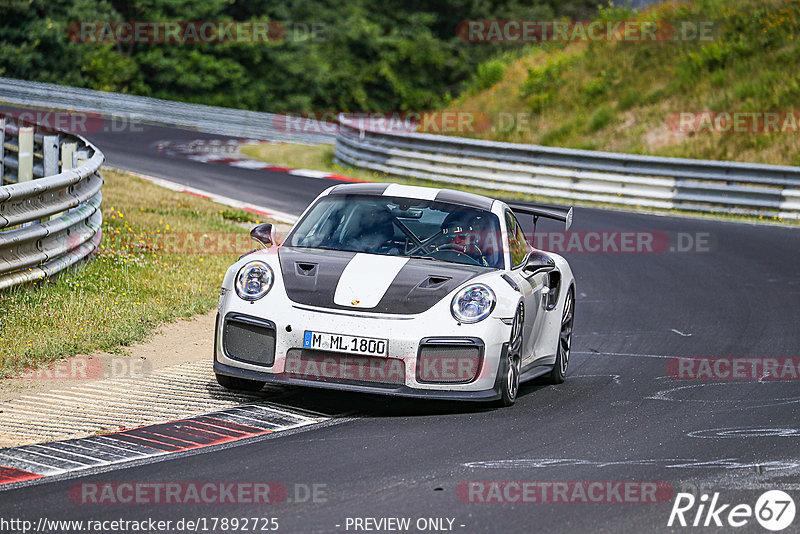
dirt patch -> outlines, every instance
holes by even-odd
[[[213,348],[214,329],[216,309],[188,320],[181,320],[163,327],[147,342],[126,347],[122,355],[99,352],[89,355],[81,355],[58,361],[43,369],[27,373],[21,377],[0,380],[0,404],[27,395],[100,381],[105,379],[144,376],[161,368],[204,359],[211,363]]]

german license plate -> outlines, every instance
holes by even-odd
[[[388,352],[388,340],[384,339],[371,338],[345,335],[312,331],[304,331],[304,348],[327,351],[342,352],[354,354],[365,354],[375,356],[387,356]]]

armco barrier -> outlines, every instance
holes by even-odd
[[[9,118],[0,116],[0,290],[16,285],[44,278],[67,268],[97,250],[102,236],[101,189],[103,182],[99,169],[105,159],[102,153],[82,137],[60,133],[37,133],[34,126],[17,124]]]
[[[333,134],[314,132],[288,132],[284,126],[286,120],[275,114],[178,102],[146,97],[6,78],[0,78],[0,102],[42,107],[46,109],[63,109],[97,114],[108,117],[120,117],[128,121],[150,123],[192,128],[211,133],[230,136],[289,142],[312,145],[316,144],[333,143],[335,139]]]
[[[341,114],[334,155],[339,162],[393,175],[480,187],[485,189],[528,193],[572,201],[589,201],[628,206],[636,206],[706,212],[719,212],[791,219],[800,219],[800,167],[658,157],[497,142],[447,136],[415,133],[383,132],[365,129],[362,124]]]

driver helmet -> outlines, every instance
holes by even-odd
[[[443,222],[441,226],[441,230],[442,234],[445,238],[445,243],[449,243],[463,247],[468,250],[474,247],[478,247],[480,239],[478,225],[478,217],[465,214],[462,212],[455,212],[448,215]]]

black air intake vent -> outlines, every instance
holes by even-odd
[[[297,274],[303,276],[316,276],[317,272],[317,263],[296,262],[296,268]]]
[[[432,275],[427,277],[424,281],[420,283],[418,287],[423,288],[429,289],[436,288],[444,284],[451,279],[451,277]]]
[[[248,363],[269,366],[273,364],[275,355],[276,333],[275,326],[272,322],[252,317],[235,314],[226,315],[223,331],[222,343],[225,354],[230,358]]]

